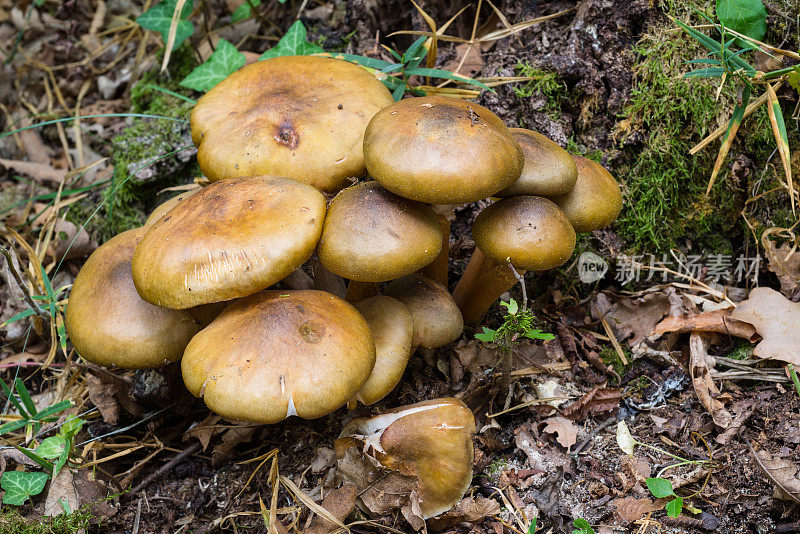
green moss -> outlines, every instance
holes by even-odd
[[[607,365],[611,365],[615,372],[620,376],[624,374],[628,367],[622,361],[613,346],[603,348],[599,355],[603,362]],[[631,360],[631,353],[623,347],[623,351],[628,359],[629,363]]]
[[[188,182],[194,174],[199,172],[194,161],[173,166],[179,171],[167,176],[159,176],[154,179],[142,182],[131,178],[132,174],[158,159],[175,150],[187,145],[188,125],[171,121],[162,121],[155,119],[135,119],[112,140],[111,154],[114,170],[111,184],[99,194],[82,203],[73,205],[66,217],[76,224],[84,224],[88,219],[87,230],[102,242],[123,231],[143,224],[149,211],[155,206],[157,192],[166,187]],[[188,119],[194,104],[162,91],[160,88],[189,96],[193,93],[178,84],[196,65],[191,49],[185,44],[172,55],[168,75],[159,72],[157,67],[145,73],[131,91],[131,112],[183,119]]]
[[[520,98],[529,98],[535,95],[541,95],[545,97],[547,101],[544,110],[550,116],[555,119],[561,117],[561,110],[564,104],[564,99],[567,94],[566,85],[555,73],[543,70],[526,62],[519,62],[515,67],[517,75],[534,78],[531,80],[523,83],[515,84],[513,90],[516,96]]]
[[[743,153],[755,162],[756,169],[762,168],[774,149],[775,144],[765,111],[761,110],[744,122],[733,148],[708,198],[705,193],[717,153],[720,141],[694,155],[689,154],[690,149],[719,126],[726,123],[735,103],[736,89],[729,85],[716,97],[718,80],[684,79],[680,77],[687,69],[686,61],[707,56],[707,52],[688,36],[671,30],[673,24],[668,21],[663,26],[651,28],[635,47],[637,58],[631,98],[618,123],[616,137],[622,141],[634,134],[645,136],[643,146],[637,143],[622,149],[630,164],[617,169],[617,174],[626,184],[625,204],[617,225],[619,234],[634,250],[656,254],[667,252],[670,248],[691,246],[695,251],[730,254],[741,242],[746,230],[740,215],[748,196],[748,184],[737,184],[732,181],[730,155]],[[683,17],[693,7],[708,8],[707,3],[664,2],[668,14]]]
[[[88,528],[92,519],[91,515],[85,508],[68,515],[64,514],[54,517],[39,517],[35,519],[29,519],[12,510],[0,514],[0,534],[71,534],[81,532]]]

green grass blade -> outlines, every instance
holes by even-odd
[[[53,124],[68,122],[80,119],[84,119],[110,117],[128,117],[149,118],[167,120],[189,124],[189,121],[182,119],[157,115],[130,113],[112,113],[110,114],[100,114],[74,117],[70,117],[43,122],[0,134],[0,138],[15,134],[20,132]]]
[[[63,411],[72,407],[73,403],[69,400],[64,400],[50,406],[42,410],[36,414],[33,418],[34,420],[41,421],[45,418],[51,416],[55,414]]]
[[[718,78],[723,76],[726,72],[724,68],[718,67],[712,67],[708,68],[699,69],[685,73],[682,77],[685,78]]]
[[[189,97],[154,84],[143,84],[143,87],[149,88],[154,90],[159,91],[174,97],[185,101],[192,104],[196,104],[197,101]]]
[[[12,432],[24,427],[29,424],[29,420],[23,419],[6,423],[0,426],[0,435]]]
[[[357,55],[340,53],[330,53],[329,56],[330,57],[356,63],[362,66],[379,70],[387,67],[390,63],[384,60],[366,57]]]
[[[53,464],[47,460],[43,458],[31,450],[17,445],[12,443],[11,446],[38,464],[46,470],[47,470],[48,474],[52,473],[53,468]]]
[[[53,200],[57,196],[57,192],[49,192],[20,201],[5,209],[0,212],[1,215],[15,208],[28,203],[43,200]],[[70,190],[64,191],[60,194],[62,198],[72,194],[81,193],[102,185],[105,185],[111,182],[111,179],[107,179],[90,185]],[[53,203],[51,201],[48,205]]]
[[[32,417],[36,415],[36,409],[29,392],[23,381],[18,378],[15,381],[15,388],[20,398],[24,404],[29,413]]]
[[[418,68],[414,69],[406,69],[405,72],[408,75],[416,75],[448,79],[459,81],[473,85],[489,91],[493,91],[492,89],[480,82],[466,76],[455,74],[449,71],[439,69]]]
[[[20,414],[26,419],[30,419],[32,415],[28,413],[23,405],[22,405],[6,383],[0,378],[0,385],[5,393],[9,401],[16,407]]]
[[[417,59],[417,54],[427,38],[426,36],[421,36],[405,51],[402,57],[403,63],[408,63],[413,60]]]
[[[1,324],[0,323],[0,327],[4,327],[17,321],[33,315],[37,312],[31,309],[27,309],[10,318]]]

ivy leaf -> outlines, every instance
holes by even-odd
[[[187,76],[180,83],[180,85],[200,92],[208,91],[228,76],[243,66],[245,62],[245,56],[236,49],[234,45],[224,39],[220,39],[214,52],[207,61],[197,67]]]
[[[683,508],[683,498],[677,497],[671,501],[666,504],[665,508],[669,517],[676,518],[680,515]]]
[[[164,42],[167,42],[173,14],[175,10],[178,0],[164,0],[139,16],[136,21],[142,28],[160,33]],[[193,0],[188,0],[182,8],[177,26],[173,50],[175,50],[180,44],[194,33],[194,27],[192,23],[187,20],[193,9]]]
[[[58,458],[67,446],[67,442],[62,436],[54,436],[45,439],[35,450],[38,455],[44,458],[51,459]]]
[[[8,504],[20,506],[30,497],[41,493],[45,486],[49,476],[45,473],[37,472],[5,471],[0,478],[0,487],[5,491],[2,501],[4,504]]]
[[[664,498],[675,495],[672,485],[670,481],[662,478],[648,478],[646,481],[646,485],[654,497],[659,498]]]
[[[264,52],[258,60],[261,60],[284,56],[297,55],[308,55],[323,52],[322,48],[316,44],[307,42],[307,30],[300,20],[294,23],[280,40],[276,46]]]
[[[66,420],[62,425],[60,430],[60,434],[64,439],[68,441],[72,441],[75,435],[79,432],[83,425],[85,421],[78,417],[73,416]]]
[[[260,0],[245,0],[240,6],[236,8],[232,15],[231,22],[235,23],[248,18],[252,17],[252,7],[256,7],[260,6],[261,2]]]
[[[576,527],[572,534],[595,534],[595,532],[587,520],[580,518],[573,521],[573,526]]]
[[[765,36],[767,27],[766,24],[767,12],[761,0],[717,0],[716,5],[716,9],[717,15],[722,25],[754,39],[761,41]]]

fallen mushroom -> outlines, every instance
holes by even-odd
[[[453,298],[461,310],[466,323],[477,323],[494,301],[518,281],[508,263],[521,270],[520,275],[527,270],[540,271],[556,267],[564,263],[570,258],[576,243],[576,232],[563,212],[551,200],[533,196],[515,196],[503,199],[484,209],[476,218],[472,232],[476,247],[465,271],[453,293]]]
[[[356,396],[357,400],[367,405],[372,404],[380,400],[395,388],[402,377],[413,350],[414,323],[410,312],[402,302],[388,296],[378,295],[353,303],[369,325],[374,338],[376,354],[375,365],[369,377]]]
[[[577,180],[574,186],[568,193],[551,198],[565,214],[572,224],[577,233],[587,233],[608,226],[616,219],[622,209],[622,197],[619,185],[610,173],[599,164],[587,158],[580,156],[573,156],[578,171]]]
[[[402,302],[408,309],[413,319],[414,333],[413,346],[420,346],[426,348],[436,348],[441,347],[456,340],[463,333],[464,323],[461,312],[453,298],[444,286],[438,282],[418,274],[412,274],[393,281],[384,289],[386,294]]]
[[[136,249],[132,264],[134,282],[142,298],[157,305],[180,309],[247,296],[263,289],[283,279],[310,257],[321,234],[325,211],[324,196],[312,187],[288,178],[261,176],[256,177],[229,179],[209,185],[177,206],[151,226]]]
[[[66,331],[78,354],[88,361],[102,366],[132,369],[144,369],[158,367],[180,360],[189,341],[212,318],[207,316],[205,322],[190,310],[172,310],[156,306],[141,299],[133,283],[131,263],[135,248],[146,232],[146,228],[136,228],[119,234],[94,251],[78,273],[70,294],[65,315]]]
[[[524,154],[524,164],[520,178],[509,187],[499,192],[494,196],[503,197],[521,195],[551,196],[565,194],[573,188],[577,180],[578,172],[576,164],[568,152],[542,134],[531,130],[520,128],[511,128],[510,133],[519,144]]]
[[[233,302],[207,327],[195,336],[188,345],[181,363],[183,378],[187,388],[194,396],[202,398],[210,410],[228,419],[261,423],[275,423],[294,415],[307,419],[322,417],[344,405],[355,396],[367,380],[375,364],[375,346],[369,325],[354,307],[336,296],[320,291],[273,291],[267,290]]]
[[[341,459],[347,450],[356,445],[363,453],[374,458],[384,467],[417,479],[420,499],[420,515],[426,519],[447,511],[463,497],[472,480],[473,445],[472,438],[476,428],[473,414],[462,401],[454,398],[440,398],[397,408],[371,418],[357,418],[346,424],[336,444],[337,457]]]
[[[365,69],[346,61],[313,56],[285,56],[260,61],[242,68],[218,84],[199,100],[191,114],[191,129],[193,141],[198,148],[197,159],[201,170],[213,182],[226,178],[267,174],[286,176],[311,185],[326,192],[334,192],[342,188],[350,177],[360,177],[365,175],[362,141],[367,124],[376,112],[394,101],[384,85]]]
[[[442,240],[441,231],[436,216],[429,206],[392,194],[376,182],[365,182],[341,191],[330,204],[317,248],[317,254],[324,267],[339,276],[360,282],[378,282],[390,280],[412,273],[431,262],[439,252]]]

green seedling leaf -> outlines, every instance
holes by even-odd
[[[30,423],[27,419],[20,420],[11,422],[3,424],[0,428],[0,435],[12,432],[24,427]]]
[[[573,521],[573,526],[576,527],[572,534],[595,534],[595,532],[587,520],[580,518]]]
[[[665,508],[669,517],[676,518],[680,515],[683,508],[683,498],[677,497],[666,504]]]
[[[30,415],[19,401],[16,395],[14,395],[8,385],[6,385],[4,381],[0,379],[0,385],[9,401],[13,404],[23,418],[28,419],[30,418]]]
[[[704,47],[712,53],[712,55],[719,54],[720,50],[723,49],[722,43],[710,37],[687,25],[681,21],[673,18],[673,22],[683,29],[688,34]],[[731,61],[735,64],[736,67],[744,70],[749,75],[755,74],[756,69],[739,57],[733,57]]]
[[[635,441],[625,421],[619,421],[617,426],[616,437],[617,443],[621,450],[631,457],[634,457],[634,451]]]
[[[675,495],[672,485],[670,481],[662,478],[648,478],[646,481],[646,485],[654,497],[659,498],[665,498]]]
[[[528,529],[528,534],[535,534],[536,529],[537,525],[537,517],[534,517],[531,522]]]
[[[320,53],[324,51],[321,47],[313,43],[307,42],[307,30],[300,20],[294,23],[280,40],[276,46],[264,52],[258,60],[261,60],[284,56],[297,55],[308,55],[316,53]]]
[[[491,329],[487,327],[483,327],[483,333],[475,334],[475,338],[482,342],[489,343],[495,340],[498,334],[496,330]]]
[[[29,498],[42,492],[48,479],[48,474],[37,472],[5,471],[0,478],[0,487],[5,491],[2,501],[5,504],[20,506]]]
[[[550,333],[546,333],[539,330],[533,329],[535,330],[526,330],[522,335],[527,338],[533,340],[542,340],[546,341],[555,339],[554,335]]]
[[[766,27],[767,12],[764,5],[761,0],[716,0],[716,10],[717,16],[722,25],[754,39],[761,41],[765,37],[767,26]]]
[[[329,57],[339,59],[358,64],[371,69],[382,70],[393,64],[384,60],[351,54],[337,53],[329,53]]]
[[[204,92],[209,90],[245,64],[245,55],[238,51],[234,45],[224,39],[220,39],[216,49],[206,62],[198,66],[187,76],[180,83],[180,85],[200,92]]]
[[[62,436],[54,436],[45,439],[34,451],[40,456],[47,459],[54,459],[60,457],[65,449],[68,445],[67,441]]]
[[[507,308],[508,314],[515,315],[519,311],[519,307],[517,303],[514,299],[510,299],[508,302],[500,301],[501,305]]]
[[[800,94],[800,65],[797,65],[793,71],[787,74],[787,81],[792,88]]]
[[[37,411],[34,404],[32,399],[24,383],[19,377],[15,381],[15,388],[20,398],[24,404],[28,413],[32,417],[36,415]]]
[[[471,78],[440,69],[418,68],[411,69],[406,69],[405,72],[408,75],[416,75],[439,78],[447,79],[464,82],[481,88],[488,91],[493,92],[492,89],[480,82]]]
[[[685,73],[683,76],[685,78],[718,78],[723,76],[726,72],[724,68],[718,67],[712,67],[708,68],[699,69]]]
[[[59,402],[44,409],[38,412],[33,419],[39,421],[48,421],[48,418],[53,415],[61,412],[73,406],[72,402],[69,400],[65,400]]]
[[[139,16],[135,21],[143,28],[160,33],[164,42],[167,42],[173,14],[177,5],[177,0],[164,0]],[[194,27],[192,23],[187,20],[193,9],[193,0],[189,0],[184,5],[181,11],[179,20],[177,25],[173,50],[177,49],[181,43],[194,33]]]

